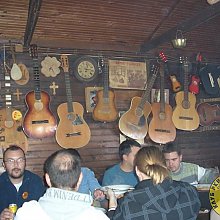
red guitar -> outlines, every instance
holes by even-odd
[[[194,94],[198,94],[199,92],[199,85],[200,81],[199,74],[200,66],[202,59],[202,57],[200,53],[198,53],[197,56],[197,66],[196,75],[192,75],[191,80],[191,82],[189,86],[189,91]]]
[[[49,107],[50,98],[47,92],[43,91],[42,92],[40,88],[39,69],[38,64],[37,45],[31,45],[30,50],[33,61],[33,67],[35,86],[35,90],[30,92],[27,94],[25,99],[28,109],[25,115],[23,123],[23,127],[24,131],[28,137],[33,138],[44,138],[53,136],[55,133],[57,125],[56,120]]]
[[[208,126],[213,124],[215,122],[220,122],[220,106],[218,105],[211,105],[207,103],[202,103],[197,106],[197,111],[199,115],[200,121],[200,125],[204,126]]]

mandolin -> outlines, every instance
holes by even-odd
[[[104,89],[97,91],[96,98],[96,105],[93,111],[92,115],[94,120],[97,121],[106,122],[110,122],[115,121],[118,117],[118,112],[115,105],[115,95],[113,91],[109,89],[109,81],[108,70],[108,66],[106,61],[104,61],[104,65],[103,84],[103,88]]]
[[[147,82],[147,87],[145,91],[142,95],[142,97],[138,97],[136,96],[132,98],[130,107],[128,111],[123,114],[119,120],[119,128],[122,133],[127,136],[133,139],[142,139],[147,135],[148,129],[148,125],[147,121],[148,117],[151,112],[151,105],[148,101],[150,94],[152,88],[158,73],[159,69],[159,64],[153,65],[153,66],[151,70],[152,75],[148,83]]]
[[[150,139],[157,143],[164,144],[174,141],[176,136],[176,129],[172,121],[172,112],[173,114],[172,108],[169,104],[165,103],[164,79],[164,68],[160,68],[160,103],[155,102],[151,104],[153,117],[152,118],[149,124],[149,135]]]
[[[197,107],[197,111],[199,115],[200,121],[200,125],[204,126],[208,126],[213,124],[215,122],[220,122],[220,106],[215,104],[216,105],[211,105],[207,103],[200,103]]]
[[[72,96],[70,80],[69,73],[69,66],[68,57],[65,55],[61,55],[61,61],[63,70],[65,74],[65,80],[66,90],[67,102],[65,103],[60,104],[57,109],[57,112],[60,120],[56,131],[56,140],[59,145],[64,148],[80,148],[88,144],[89,141],[91,136],[90,128],[89,127],[85,121],[83,117],[84,110],[82,105],[80,103],[72,101]]]
[[[197,129],[199,125],[199,116],[197,112],[195,107],[196,101],[196,96],[190,92],[188,92],[188,63],[187,58],[185,58],[184,63],[184,91],[181,91],[177,93],[175,98],[176,104],[176,106],[173,112],[172,120],[176,128],[182,130],[189,130],[189,131]]]
[[[39,68],[38,64],[37,45],[31,45],[30,50],[31,56],[33,60],[33,68],[35,87],[34,91],[29,91],[31,92],[27,93],[25,98],[26,104],[28,108],[27,112],[25,114],[23,122],[23,127],[24,131],[28,137],[33,138],[44,138],[53,136],[56,130],[57,125],[56,120],[56,119],[52,113],[49,106],[50,101],[50,97],[47,92],[43,91],[41,91],[40,87]]]
[[[28,143],[27,138],[23,131],[22,126],[22,116],[21,112],[12,107],[11,85],[11,80],[10,76],[6,71],[5,76],[5,89],[4,87],[5,93],[5,108],[1,108],[0,113],[0,147],[5,148],[9,147],[9,145],[15,144],[19,146],[26,152],[28,148]],[[17,115],[17,117],[14,116]]]

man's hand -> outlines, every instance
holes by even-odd
[[[7,220],[12,219],[13,220],[14,218],[14,214],[7,208],[6,208],[1,212],[0,216],[0,220]]]
[[[102,200],[106,197],[105,196],[104,192],[99,189],[96,189],[94,192],[94,199],[97,200]]]

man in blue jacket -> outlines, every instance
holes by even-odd
[[[5,171],[0,177],[0,220],[13,219],[13,214],[8,208],[9,204],[17,204],[18,208],[22,206],[24,202],[32,200],[37,200],[45,193],[45,188],[43,182],[41,178],[35,174],[25,169],[26,165],[26,160],[24,151],[16,145],[11,145],[4,151],[3,156],[3,166],[5,169]]]

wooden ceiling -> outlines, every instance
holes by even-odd
[[[106,51],[128,53],[145,54],[157,48],[173,49],[171,42],[176,36],[177,29],[181,30],[187,39],[187,47],[183,50],[214,54],[220,59],[220,2],[213,5],[209,5],[206,0],[110,0],[30,0],[15,0],[5,1],[1,0],[0,17],[0,44],[6,44],[10,40],[15,43],[21,43],[27,46],[32,43],[36,43],[41,47],[47,50],[51,48],[69,48],[76,52],[81,50],[96,51],[101,53]]]

